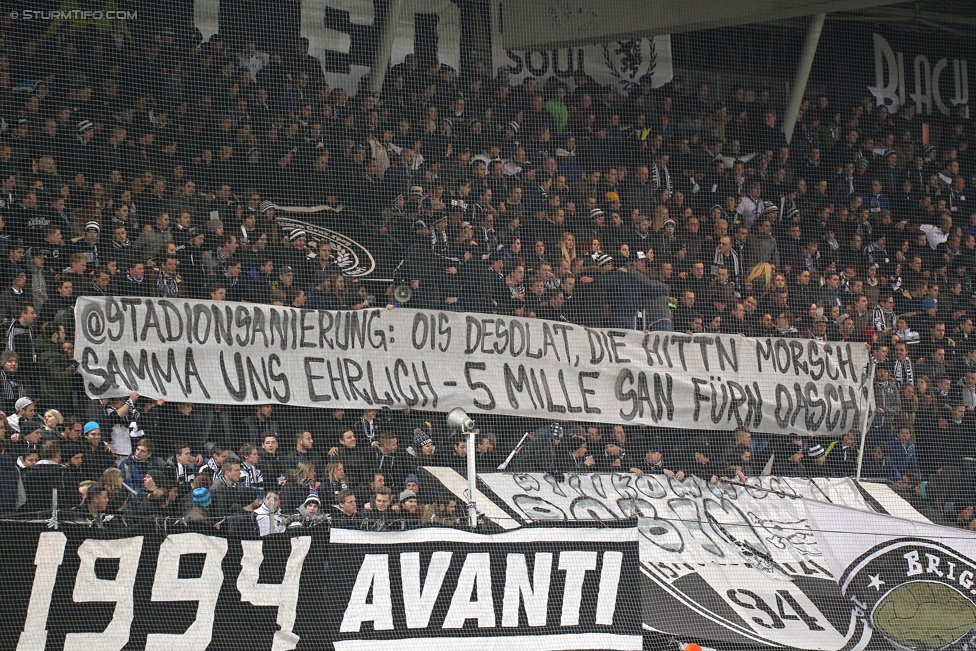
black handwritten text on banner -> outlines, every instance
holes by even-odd
[[[356,408],[384,406],[446,411],[458,406],[477,412],[618,423],[649,423],[681,428],[705,428],[747,425],[760,432],[839,434],[859,425],[863,413],[870,413],[871,392],[867,350],[859,344],[670,333],[589,328],[535,319],[402,309],[329,312],[227,302],[118,298],[82,298],[77,301],[75,356],[91,397],[123,396],[133,391],[151,397],[203,403],[258,404],[271,402],[309,406]]]

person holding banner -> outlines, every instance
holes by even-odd
[[[662,475],[670,479],[674,479],[681,482],[685,476],[684,470],[680,470],[675,471],[671,469],[673,465],[670,458],[671,456],[662,444],[655,438],[646,447],[647,451],[643,459],[634,466],[630,471],[639,476],[646,474]]]

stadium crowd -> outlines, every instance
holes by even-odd
[[[87,399],[73,360],[73,304],[78,296],[192,297],[339,310],[402,306],[547,318],[589,326],[816,339],[869,346],[876,371],[876,412],[863,462],[863,477],[888,481],[944,521],[974,528],[976,499],[969,463],[976,454],[976,335],[973,331],[976,217],[965,186],[974,181],[973,126],[964,109],[947,120],[919,117],[910,103],[892,114],[869,99],[820,95],[805,102],[789,145],[769,89],[736,87],[719,99],[704,82],[687,89],[680,75],[660,89],[643,80],[623,95],[578,73],[571,80],[526,78],[519,84],[477,62],[469,75],[413,56],[390,68],[380,95],[330,88],[305,43],[280,51],[268,43],[204,40],[192,26],[133,34],[121,20],[104,32],[68,20],[56,33],[8,30],[0,35],[0,305],[6,351],[0,355],[0,517],[46,518],[52,511],[51,488],[58,488],[60,517],[100,526],[129,526],[163,517],[202,526],[269,532],[316,524],[328,513],[333,526],[368,527],[463,524],[464,508],[422,481],[424,465],[453,466],[463,473],[467,454],[476,454],[479,471],[495,470],[526,431],[530,432],[508,469],[559,472],[617,471],[744,482],[752,474],[841,478],[856,474],[861,436],[856,428],[838,441],[734,433],[485,418],[474,451],[435,414],[182,404],[142,398]],[[278,206],[326,206],[302,219],[340,231],[351,224],[368,230],[395,267],[394,282],[382,288],[346,276],[327,241],[313,248],[307,231],[278,227]]]

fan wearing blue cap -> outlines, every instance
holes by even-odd
[[[218,529],[220,528],[219,522],[214,522],[214,514],[211,509],[212,500],[210,491],[205,487],[198,487],[192,491],[192,501],[193,505],[186,516],[186,520],[189,522],[211,526]]]
[[[193,490],[192,497],[194,505],[203,508],[209,507],[211,504],[211,495],[209,490],[204,487],[200,487]]]

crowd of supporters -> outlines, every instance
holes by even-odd
[[[519,84],[477,62],[467,74],[411,55],[390,69],[379,95],[330,87],[305,42],[283,50],[252,40],[203,39],[192,25],[134,33],[120,20],[106,31],[69,20],[57,29],[0,32],[0,312],[6,350],[0,356],[0,432],[0,516],[48,517],[56,487],[61,514],[106,527],[163,517],[210,526],[276,531],[332,518],[333,527],[463,523],[465,506],[423,484],[422,466],[447,465],[464,472],[466,454],[476,454],[479,471],[494,470],[528,431],[508,469],[560,472],[618,471],[745,482],[749,475],[850,476],[857,472],[861,433],[854,429],[838,441],[752,435],[748,430],[687,432],[496,418],[483,425],[474,451],[436,415],[404,411],[352,413],[294,408],[176,404],[138,396],[95,401],[86,397],[73,358],[73,304],[78,296],[178,297],[257,302],[330,310],[430,308],[552,319],[592,327],[805,338],[869,346],[876,371],[876,414],[864,449],[863,477],[888,481],[950,523],[976,524],[969,462],[976,454],[976,336],[973,332],[976,216],[965,187],[974,180],[973,125],[964,106],[950,118],[919,117],[910,103],[892,113],[869,98],[816,96],[805,102],[789,144],[781,127],[782,111],[765,88],[736,88],[717,98],[705,82],[687,88],[680,77],[656,90],[646,78],[623,95],[579,73],[570,80],[526,78]],[[381,287],[350,278],[326,241],[313,247],[305,230],[278,226],[278,206],[326,206],[303,217],[310,225],[368,230],[394,270],[394,283]]]

